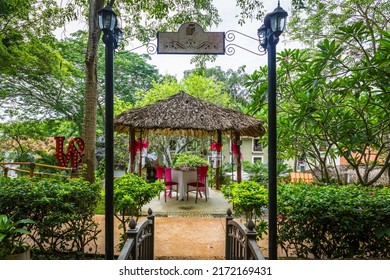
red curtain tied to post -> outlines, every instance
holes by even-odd
[[[214,151],[221,152],[222,148],[222,143],[220,142],[211,141],[210,147],[212,151]]]
[[[233,140],[232,143],[232,148],[231,146],[232,150],[233,156],[238,158],[239,156],[241,160],[242,158],[242,154],[243,153],[239,152],[239,146],[236,142],[236,141]]]
[[[143,149],[147,149],[148,147],[148,141],[143,141],[140,139],[137,140],[132,143],[134,144],[129,143],[129,152],[134,153],[134,154],[138,152],[138,151],[142,151]]]

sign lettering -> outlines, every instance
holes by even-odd
[[[56,158],[59,166],[64,167],[68,167],[69,163],[71,168],[78,168],[82,161],[82,157],[84,156],[84,141],[80,138],[79,137],[73,138],[69,141],[67,149],[65,153],[63,152],[64,150],[64,143],[65,137],[54,137],[56,142],[56,151],[54,155]]]

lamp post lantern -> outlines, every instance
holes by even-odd
[[[258,30],[259,42],[261,46],[268,54],[268,129],[268,195],[269,203],[268,212],[269,232],[268,236],[269,240],[269,260],[277,260],[277,129],[276,96],[276,46],[279,40],[279,37],[284,30],[286,19],[288,14],[280,6],[280,1],[278,1],[278,7],[272,12],[266,15],[263,25]]]
[[[113,98],[114,86],[114,65],[113,61],[114,55],[114,51],[118,46],[122,38],[122,31],[117,26],[117,20],[116,15],[110,7],[106,6],[98,12],[98,21],[99,27],[103,32],[103,41],[105,44],[105,258],[109,260],[114,259],[114,200],[113,196],[114,190],[114,118],[114,102]]]

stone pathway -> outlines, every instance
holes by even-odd
[[[198,203],[195,203],[195,196],[190,196],[188,202],[186,199],[182,201],[176,200],[176,197],[171,198],[167,198],[167,202],[164,201],[163,193],[160,198],[161,199],[155,198],[149,203],[145,205],[142,210],[146,215],[149,208],[151,208],[156,216],[161,217],[215,217],[224,218],[228,208],[232,209],[234,207],[223,196],[220,190],[210,189],[209,194],[208,201],[206,202],[205,198],[198,199]]]

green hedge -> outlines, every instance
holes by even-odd
[[[287,184],[278,187],[278,242],[288,255],[292,255],[301,258],[330,259],[390,259],[390,187],[362,187],[353,185],[343,186],[321,186],[298,184]]]
[[[0,212],[11,216],[15,215],[15,219],[29,218],[36,223],[31,226],[29,236],[33,243],[34,249],[41,252],[60,253],[78,252],[82,254],[87,250],[96,252],[96,242],[98,231],[98,224],[93,220],[94,210],[98,202],[101,197],[99,184],[91,184],[81,179],[59,179],[45,178],[41,180],[26,177],[10,178],[0,177]]]

